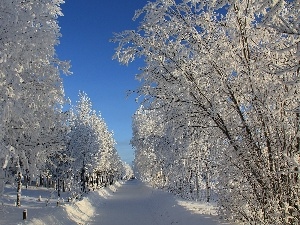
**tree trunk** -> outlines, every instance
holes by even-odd
[[[81,175],[81,190],[83,194],[85,191],[85,170],[86,169],[82,168]]]
[[[198,163],[196,171],[196,177],[194,178],[196,178],[195,182],[196,188],[196,201],[200,200],[199,199],[199,160]]]
[[[208,165],[206,162],[206,192],[207,192],[206,194],[207,198],[207,202],[210,202],[210,181],[209,172]]]
[[[16,206],[21,206],[21,202],[20,197],[21,199],[21,194],[22,180],[21,181],[22,177],[21,172],[18,172],[17,183],[18,184],[17,189],[17,197]]]
[[[65,183],[65,179],[63,179],[63,185],[62,183],[63,187],[63,192],[66,192]]]
[[[57,192],[58,190],[57,194],[58,192],[58,197],[62,196],[60,194],[60,179],[57,179]]]
[[[43,185],[43,181],[42,174],[40,172],[39,181],[39,186],[42,186]]]

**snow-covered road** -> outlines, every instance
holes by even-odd
[[[28,190],[24,189],[22,193],[22,203],[21,207],[14,207],[15,195],[14,189],[7,187],[0,206],[0,224],[11,225],[109,225],[207,225],[222,225],[230,223],[219,222],[213,205],[212,204],[180,200],[170,193],[155,189],[150,187],[138,180],[131,180],[123,182],[117,182],[113,185],[105,188],[101,188],[84,195],[84,197],[78,201],[72,202],[62,202],[57,206],[56,192],[52,189],[31,187]],[[28,213],[28,218],[22,221],[22,213],[25,208]],[[54,197],[48,202],[49,195]]]
[[[123,184],[113,195],[99,203],[96,212],[95,217],[88,224],[95,225],[167,225],[171,224],[184,225],[210,225],[227,224],[218,222],[218,217],[207,214],[197,214],[190,211],[179,205],[175,198],[172,194],[150,188],[138,180],[132,180]]]

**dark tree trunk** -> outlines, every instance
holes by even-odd
[[[17,197],[16,206],[21,206],[21,198],[20,200],[21,196],[21,192],[22,182],[21,178],[22,180],[21,172],[18,172],[17,183],[18,184],[17,189]]]
[[[81,191],[84,192],[85,192],[85,170],[86,169],[82,168],[81,175]]]
[[[57,180],[57,185],[58,197],[62,196],[60,194],[60,179]]]

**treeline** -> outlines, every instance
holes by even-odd
[[[28,1],[18,0],[14,1],[2,0],[0,4],[0,24],[1,28],[0,35],[0,194],[2,194],[5,182],[17,183],[18,189],[17,205],[19,206],[22,182],[28,184],[34,182],[38,185],[55,181],[58,191],[67,189],[75,193],[81,193],[87,190],[89,184],[107,184],[123,177],[130,171],[129,167],[121,162],[116,150],[112,132],[109,131],[102,117],[92,110],[92,105],[86,94],[81,93],[79,102],[68,111],[63,110],[67,103],[60,74],[69,74],[69,62],[65,62],[58,59],[54,48],[59,42],[60,33],[57,18],[62,15],[60,6],[64,1],[60,0]]]
[[[140,26],[135,30],[125,31],[115,35],[113,41],[118,43],[115,58],[126,65],[137,57],[141,57],[145,63],[136,77],[143,84],[136,92],[141,98],[142,105],[133,117],[133,133],[132,144],[135,149],[135,167],[141,178],[155,186],[166,189],[186,198],[208,201],[215,199],[218,203],[220,217],[246,224],[263,224],[267,225],[300,224],[300,189],[299,165],[300,161],[299,110],[299,59],[300,54],[299,1],[266,1],[262,0],[220,1],[191,1],[157,0],[146,4],[143,9],[136,11],[135,19],[140,19]]]
[[[66,141],[62,150],[53,154],[46,162],[46,171],[53,175],[57,184],[58,196],[60,196],[59,190],[67,190],[72,191],[74,196],[92,189],[113,184],[116,180],[129,179],[132,174],[130,166],[122,162],[115,147],[116,143],[113,137],[113,133],[109,131],[104,119],[96,111],[92,109],[92,103],[85,93],[81,92],[79,95],[79,100],[76,105],[66,112],[67,116],[66,126]]]

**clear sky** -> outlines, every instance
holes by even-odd
[[[111,59],[118,44],[109,42],[112,37],[114,32],[119,32],[130,29],[136,29],[139,23],[132,21],[135,10],[142,8],[148,2],[145,0],[111,0],[107,1],[91,0],[87,1],[79,0],[66,0],[66,3],[61,6],[64,16],[59,18],[59,24],[61,28],[61,33],[60,44],[57,48],[58,57],[62,60],[70,60],[72,76],[63,76],[64,85],[66,97],[70,98],[74,105],[78,99],[78,95],[79,91],[84,91],[92,101],[93,109],[101,113],[108,126],[109,130],[114,131],[114,137],[117,142],[117,149],[123,161],[131,163],[133,159],[133,151],[129,143],[132,136],[131,119],[138,106],[135,102],[135,96],[126,97],[127,91],[136,89],[140,84],[133,78],[138,72],[138,67],[141,66],[140,62],[134,63],[128,66],[120,65],[118,61]]]

